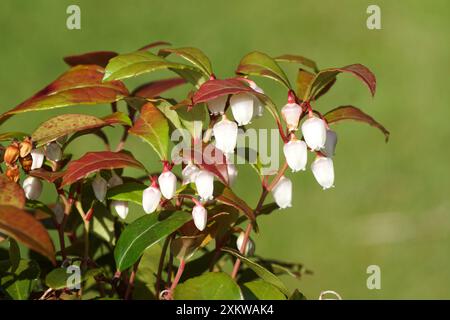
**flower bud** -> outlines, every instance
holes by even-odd
[[[54,206],[52,210],[54,213],[56,221],[59,224],[61,224],[64,218],[65,213],[64,212],[64,206],[61,202],[57,202]]]
[[[124,201],[113,200],[111,203],[111,205],[115,210],[118,215],[123,219],[124,219],[127,217],[129,209],[128,204],[128,202]]]
[[[210,112],[210,113],[214,115],[223,114],[228,97],[227,95],[223,95],[208,101],[207,105]]]
[[[255,245],[252,239],[250,238],[249,237],[243,254],[245,255],[243,256],[252,256],[254,253],[255,249]],[[245,232],[241,232],[238,237],[236,243],[236,247],[240,252],[244,241],[245,236]]]
[[[108,188],[112,188],[119,185],[123,184],[123,182],[122,178],[117,175],[114,171],[112,171],[112,175],[110,179],[108,181]]]
[[[157,208],[160,202],[161,198],[161,194],[160,190],[156,187],[154,186],[150,186],[143,191],[142,205],[144,210],[147,214],[154,212]]]
[[[238,128],[235,122],[229,120],[224,116],[221,121],[215,124],[213,128],[213,132],[215,139],[215,147],[225,153],[233,153],[236,146],[237,140]]]
[[[313,116],[304,121],[302,125],[302,131],[306,144],[313,150],[319,150],[323,148],[325,144],[326,138],[326,126],[325,121],[317,117]]]
[[[197,175],[200,170],[197,166],[191,163],[190,163],[182,170],[183,184],[182,182],[183,185],[196,182],[195,181],[195,179]]]
[[[106,180],[98,173],[92,182],[92,187],[95,195],[97,199],[101,202],[103,202],[105,198],[107,190],[107,186],[108,184]]]
[[[20,157],[19,160],[20,163],[24,172],[28,174],[31,169],[33,160],[32,161],[32,157],[30,153],[29,153],[24,157]]]
[[[333,157],[335,153],[335,150],[337,142],[337,135],[334,131],[327,129],[326,134],[326,138],[325,145],[323,149],[321,149],[321,151],[325,156],[329,157]]]
[[[20,157],[25,157],[29,154],[32,149],[32,144],[31,139],[30,137],[26,137],[20,144]]]
[[[300,170],[304,171],[306,166],[307,160],[307,147],[305,142],[300,140],[295,139],[288,142],[284,145],[283,150],[288,165],[292,170],[292,172],[296,172]]]
[[[318,183],[322,186],[324,190],[333,187],[334,181],[334,171],[333,162],[331,158],[318,156],[314,161],[311,166],[312,171],[314,176]]]
[[[249,124],[253,116],[254,100],[254,96],[250,94],[246,93],[241,93],[233,95],[230,99],[230,104],[232,113],[234,118],[237,122],[239,126],[245,125]]]
[[[22,185],[26,198],[30,200],[34,200],[38,199],[42,192],[43,185],[42,184],[41,180],[35,177],[29,176],[24,180]]]
[[[227,166],[228,175],[229,185],[232,186],[236,180],[238,173],[238,171],[236,165],[229,163]]]
[[[195,178],[195,183],[197,191],[202,201],[212,200],[213,198],[214,182],[214,175],[210,172],[205,170],[201,170],[197,175],[196,180]]]
[[[17,142],[14,142],[6,148],[4,155],[4,160],[7,165],[11,165],[15,163],[17,160],[20,154],[19,146]]]
[[[294,103],[288,103],[281,109],[282,116],[287,125],[289,131],[297,130],[300,117],[302,112],[302,108],[298,104]]]
[[[172,172],[168,170],[160,174],[159,178],[158,176],[158,181],[162,195],[167,199],[172,199],[176,192],[176,186],[177,180],[176,176]]]
[[[292,206],[292,183],[290,179],[284,176],[282,176],[276,184],[273,189],[272,192],[274,199],[278,206],[282,209],[287,208]]]
[[[60,161],[62,157],[62,151],[60,146],[55,142],[50,142],[46,147],[46,155],[49,160],[56,161]]]
[[[6,175],[9,180],[14,182],[18,182],[20,176],[19,167],[16,165],[12,165],[14,166],[8,166],[6,171]]]
[[[32,157],[32,163],[31,170],[37,169],[41,168],[44,162],[44,150],[41,148],[37,148],[39,149],[32,149],[30,153]]]
[[[205,229],[207,222],[207,210],[201,205],[195,205],[192,211],[193,220],[196,227],[199,231],[203,231]]]

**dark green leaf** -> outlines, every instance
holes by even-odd
[[[142,203],[143,190],[148,187],[143,184],[135,182],[128,182],[121,185],[116,186],[108,190],[106,198],[113,200],[126,201],[130,201],[139,205],[143,204]]]
[[[40,273],[40,269],[38,264],[35,261],[22,259],[15,270],[12,269],[9,261],[0,261],[0,286],[8,296],[10,299],[19,300],[27,300],[29,297],[35,286]]]
[[[282,293],[273,285],[259,278],[258,280],[247,282],[241,285],[241,289],[245,300],[286,300],[286,296]]]

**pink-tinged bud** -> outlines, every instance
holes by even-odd
[[[214,115],[223,114],[228,96],[227,95],[223,95],[209,101],[208,101],[207,105],[210,112],[210,113]]]
[[[65,213],[64,212],[64,206],[61,202],[57,202],[54,206],[52,210],[54,213],[56,221],[59,224],[61,224],[64,218]]]
[[[166,171],[162,173],[161,173],[159,177],[158,176],[158,181],[162,195],[167,199],[172,199],[176,192],[177,183],[177,179],[175,175],[170,171]]]
[[[335,153],[335,150],[337,142],[337,135],[334,131],[327,129],[326,134],[326,138],[325,145],[323,149],[321,149],[321,151],[325,156],[329,157],[333,157]]]
[[[196,227],[199,231],[203,231],[205,229],[207,222],[207,210],[201,205],[195,205],[192,211],[193,220]]]
[[[119,185],[123,184],[123,182],[122,178],[117,175],[114,171],[112,171],[112,175],[110,179],[108,181],[108,188],[112,188]]]
[[[253,255],[255,251],[255,245],[252,239],[250,237],[247,242],[246,247],[244,251],[244,255],[247,256],[253,256]],[[245,232],[241,232],[238,237],[236,243],[236,247],[240,252],[244,241],[245,236]]]
[[[297,130],[300,117],[302,112],[302,108],[298,104],[294,103],[288,103],[281,109],[282,116],[287,125],[289,131]]]
[[[41,148],[37,148],[39,149],[33,149],[30,153],[32,157],[32,163],[31,170],[37,169],[41,168],[44,162],[44,150]]]
[[[284,176],[282,176],[277,183],[273,189],[272,192],[274,199],[278,206],[282,209],[287,208],[292,206],[292,183],[290,179]]]
[[[229,185],[232,186],[236,180],[236,179],[238,175],[238,171],[236,165],[230,163],[227,165],[228,175]]]
[[[154,212],[157,208],[160,202],[161,198],[161,194],[160,190],[156,187],[152,186],[150,186],[143,191],[142,205],[144,210],[147,214]]]
[[[196,182],[195,181],[195,179],[200,170],[197,166],[191,163],[190,163],[182,170],[183,184],[183,185]]]
[[[325,121],[315,116],[312,116],[303,122],[302,126],[302,130],[303,136],[307,145],[313,150],[319,150],[323,148],[325,144],[326,138],[326,126]]]
[[[295,139],[288,142],[284,145],[283,150],[288,165],[292,170],[292,172],[296,172],[302,170],[304,171],[306,169],[307,159],[307,147],[305,142],[300,140]]]
[[[115,210],[118,215],[123,219],[126,219],[127,216],[129,211],[128,202],[124,201],[113,200],[111,203],[111,205]]]
[[[318,183],[322,186],[324,190],[329,188],[334,187],[334,168],[332,159],[330,158],[318,156],[314,161],[311,166],[312,171],[314,176]]]
[[[232,113],[234,118],[237,122],[239,126],[245,125],[249,124],[253,116],[254,100],[254,96],[250,94],[246,93],[238,93],[240,94],[233,95],[230,99],[230,104]]]
[[[215,147],[225,153],[233,153],[237,142],[238,128],[235,122],[228,120],[224,115],[222,120],[215,124],[213,128],[213,132],[215,139]]]
[[[92,186],[94,193],[95,197],[101,202],[103,202],[105,198],[107,190],[107,186],[108,184],[106,180],[98,173],[92,182]]]
[[[43,186],[41,180],[35,177],[29,176],[24,180],[22,185],[26,198],[30,200],[37,200],[41,194]]]
[[[61,148],[58,143],[54,142],[49,142],[51,143],[47,144],[45,151],[46,156],[49,160],[56,161],[60,161],[62,157],[62,152]]]
[[[205,170],[201,170],[197,175],[196,180],[195,178],[195,183],[197,191],[202,201],[212,200],[213,198],[214,184],[214,175],[210,172]]]

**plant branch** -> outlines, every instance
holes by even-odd
[[[168,246],[170,242],[171,236],[167,236],[165,240],[163,245],[159,261],[158,269],[157,274],[156,282],[155,284],[156,296],[159,297],[160,291],[161,282],[163,266],[164,266],[164,262],[166,255]]]

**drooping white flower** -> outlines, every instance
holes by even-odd
[[[158,181],[162,195],[167,199],[172,199],[176,192],[177,183],[177,179],[175,175],[169,170],[162,172],[158,178]]]
[[[26,198],[30,200],[37,200],[40,196],[42,192],[43,185],[41,180],[35,177],[29,176],[24,180],[22,185]]]
[[[62,152],[61,148],[58,143],[54,142],[50,142],[46,147],[45,153],[48,159],[54,161],[60,161],[62,157]]]
[[[254,253],[255,249],[255,245],[252,239],[250,238],[249,237],[244,252],[245,257],[246,256],[252,256]],[[236,247],[240,252],[244,241],[245,236],[245,232],[241,232],[238,237],[236,243]]]
[[[112,175],[110,179],[108,181],[108,187],[111,188],[112,188],[119,185],[123,184],[123,182],[122,178],[117,175],[114,171],[112,171]]]
[[[272,192],[274,199],[278,206],[282,209],[287,208],[292,206],[292,183],[290,179],[284,176],[282,176],[276,184],[272,190]]]
[[[311,117],[304,121],[302,125],[302,130],[303,136],[307,145],[313,150],[319,150],[323,148],[325,144],[326,138],[326,126],[325,121],[315,116],[311,116]]]
[[[45,154],[43,148],[39,148],[35,149],[32,149],[30,153],[32,157],[32,163],[31,170],[37,169],[41,168],[44,162],[44,156]]]
[[[253,97],[254,102],[253,104],[254,108],[253,109],[253,116],[256,117],[262,117],[264,112],[264,106],[260,99],[256,96]],[[251,88],[257,92],[261,94],[265,94],[264,93],[263,89],[258,86],[255,82],[251,81],[252,82],[249,82]]]
[[[195,179],[197,175],[200,170],[197,166],[191,163],[190,163],[182,170],[183,184],[182,182],[183,185],[196,182],[195,181]]]
[[[193,207],[192,214],[194,222],[195,225],[198,230],[202,231],[205,229],[207,222],[207,210],[200,204],[198,204]]]
[[[216,123],[213,128],[213,132],[215,139],[215,147],[225,153],[233,153],[237,142],[238,128],[235,122],[227,119],[226,116],[223,116],[222,120]]]
[[[291,140],[284,145],[283,150],[288,165],[292,170],[293,172],[297,172],[297,171],[306,169],[307,159],[307,147],[305,142],[300,140],[295,139]]]
[[[111,205],[115,210],[118,215],[123,219],[125,219],[127,216],[129,211],[128,202],[124,201],[114,200],[111,203]]]
[[[239,126],[245,125],[249,124],[253,116],[254,100],[254,96],[250,94],[246,93],[241,93],[233,95],[230,99],[230,104],[232,113],[234,118],[237,122]]]
[[[228,163],[227,165],[228,177],[229,185],[232,186],[236,180],[236,179],[238,175],[238,171],[236,165],[235,165],[232,163]]]
[[[202,201],[212,200],[213,198],[214,184],[214,175],[210,172],[205,170],[201,170],[197,175],[195,181],[196,188],[199,195]]]
[[[108,184],[106,180],[98,173],[92,182],[92,186],[94,193],[95,197],[101,202],[103,202],[105,198],[107,190],[107,186]]]
[[[157,208],[160,202],[161,198],[161,193],[159,189],[154,186],[150,186],[143,191],[142,204],[144,211],[148,214],[154,212]]]
[[[228,96],[227,95],[223,95],[209,101],[208,101],[207,105],[209,110],[211,114],[216,115],[225,113],[224,112],[224,110]]]
[[[329,129],[327,129],[326,134],[326,138],[325,145],[323,149],[321,149],[321,152],[328,157],[333,157],[335,153],[335,150],[337,142],[337,133]]]
[[[311,166],[312,171],[314,176],[318,183],[322,186],[324,190],[330,188],[334,186],[334,170],[333,161],[331,158],[318,156],[314,161]]]
[[[61,202],[57,202],[54,206],[52,210],[54,212],[55,218],[58,224],[61,224],[64,218],[64,206]]]
[[[298,104],[294,103],[287,103],[282,109],[281,111],[283,118],[287,125],[289,131],[297,130],[300,117],[302,112],[302,108]]]

